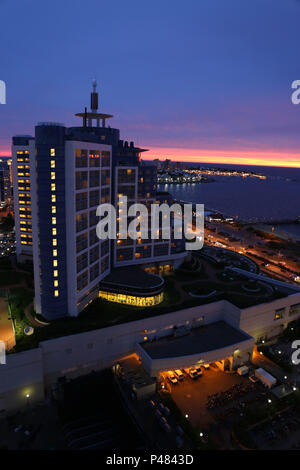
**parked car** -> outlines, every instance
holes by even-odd
[[[174,373],[175,372],[169,371],[167,375],[167,376],[169,380],[172,384],[177,384],[178,382],[178,381]]]
[[[181,381],[184,379],[184,376],[181,370],[180,369],[176,369],[178,370],[175,370],[175,374],[178,380]]]
[[[191,368],[189,370],[189,375],[192,379],[196,379],[198,376],[198,374],[196,370],[197,369]]]
[[[203,375],[203,373],[200,366],[195,366],[195,371],[196,369],[197,374],[199,377]]]

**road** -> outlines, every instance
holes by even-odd
[[[208,245],[223,246],[233,251],[245,254],[251,258],[259,265],[261,270],[269,275],[277,278],[300,286],[300,283],[294,281],[294,276],[300,275],[300,258],[297,254],[287,255],[287,250],[291,253],[291,244],[287,243],[287,249],[283,249],[281,241],[279,250],[273,250],[266,244],[271,240],[259,237],[254,233],[249,231],[244,228],[238,227],[233,224],[217,222],[210,222],[205,224],[205,240]],[[283,270],[283,266],[292,271],[292,272]]]

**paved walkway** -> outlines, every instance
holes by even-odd
[[[5,343],[6,350],[9,350],[14,347],[16,343],[14,330],[13,323],[10,317],[8,308],[8,304],[6,298],[0,296],[0,340]]]

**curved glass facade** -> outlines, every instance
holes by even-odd
[[[145,296],[143,297],[139,296],[135,296],[117,293],[112,293],[104,291],[99,291],[99,297],[103,298],[108,301],[113,302],[136,306],[148,307],[157,305],[163,301],[164,297],[164,293],[162,292],[156,295],[152,296]]]

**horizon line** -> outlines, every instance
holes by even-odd
[[[158,147],[147,145],[145,147],[150,147],[149,152],[141,159],[148,161],[156,159],[163,161],[166,159],[176,162],[202,164],[212,164],[217,165],[221,164],[232,165],[272,167],[289,168],[300,168],[300,154],[284,152],[275,152],[271,150],[263,151],[258,149],[249,151],[226,150],[222,151],[218,150],[187,149],[172,147]],[[12,158],[11,151],[7,149],[0,151],[0,158]],[[261,158],[256,156],[257,154],[261,154]],[[286,157],[288,160],[284,161]]]

